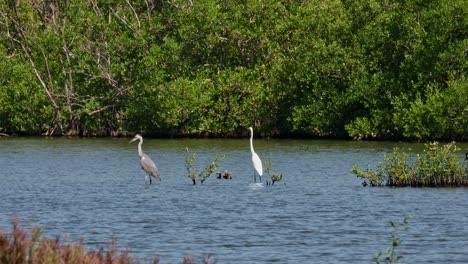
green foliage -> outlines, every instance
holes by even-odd
[[[460,123],[466,105],[449,102],[452,91],[447,91],[452,81],[464,83],[466,78],[467,53],[461,54],[460,44],[466,47],[467,21],[458,15],[467,15],[466,3],[462,1],[445,2],[437,1],[426,4],[415,1],[407,1],[403,3],[382,3],[363,1],[353,1],[346,5],[354,17],[352,26],[357,45],[361,52],[366,69],[358,80],[357,85],[351,88],[356,91],[362,106],[357,114],[358,118],[366,117],[369,122],[355,121],[346,128],[352,137],[358,138],[369,137],[401,137],[420,140],[439,139],[463,140],[468,126]],[[466,101],[468,96],[460,93],[461,100]],[[434,89],[442,94],[435,96]],[[445,109],[451,109],[449,115]]]
[[[67,2],[0,2],[0,49],[0,132],[34,134],[106,135],[136,131],[162,136],[242,136],[242,128],[255,124],[264,135],[347,137],[356,139],[401,138],[416,140],[465,140],[468,133],[467,89],[468,55],[466,51],[468,31],[468,9],[464,0],[423,2],[419,1],[394,2],[321,0],[303,1],[185,1],[139,2],[108,0]]]
[[[390,220],[390,224],[393,229],[391,233],[392,242],[392,246],[387,248],[385,252],[384,264],[385,263],[396,263],[404,256],[396,254],[396,250],[401,244],[400,232],[403,231],[408,231],[409,229],[408,225],[409,219],[412,217],[408,216],[404,218],[402,223],[396,223]],[[374,261],[378,264],[382,263],[380,259],[382,256],[382,252],[379,252],[378,254],[374,256]]]
[[[456,154],[460,149],[456,147],[455,143],[452,143],[441,146],[436,142],[427,144],[423,154],[418,156],[413,166],[414,174],[418,176],[418,181],[422,183],[422,185],[429,186],[442,186],[446,185],[451,186],[468,185],[468,167],[464,161],[464,165],[460,161]]]
[[[280,182],[282,180],[283,176],[284,175],[280,174],[275,173],[271,175],[272,184],[273,186],[275,182]]]
[[[185,176],[191,179],[192,179],[193,184],[196,185],[196,180],[199,180],[201,184],[202,183],[215,172],[219,171],[220,163],[221,160],[224,159],[224,155],[220,155],[216,157],[213,161],[207,164],[202,171],[198,171],[198,170],[194,164],[196,160],[196,154],[194,153],[190,154],[189,150],[190,149],[186,148],[185,160],[185,164],[186,168]]]
[[[355,165],[352,168],[351,172],[358,177],[368,181],[371,186],[380,186],[384,185],[391,186],[424,186],[431,187],[454,186],[468,186],[468,168],[467,164],[460,161],[457,152],[459,150],[454,142],[441,146],[437,142],[425,144],[425,149],[423,153],[416,156],[413,162],[408,153],[403,151],[398,148],[394,148],[392,155],[385,155],[383,161],[381,161],[375,170],[368,166],[365,172]]]
[[[8,54],[0,49],[0,57],[4,58],[8,58],[0,60],[0,69],[5,69],[0,71],[0,131],[6,131],[18,134],[40,134],[49,125],[48,122],[53,115],[53,109],[47,105],[46,99],[44,95],[38,87],[28,66],[21,63],[22,58],[16,58],[22,54]]]
[[[275,182],[280,182],[282,179],[283,178],[283,174],[277,173],[274,172],[270,174],[271,169],[273,165],[273,163],[269,157],[265,163],[265,174],[269,175],[271,179],[271,185],[274,185]]]
[[[367,117],[358,117],[353,121],[345,126],[347,132],[353,139],[358,140],[366,139],[370,138],[374,138],[377,136],[377,132],[376,132],[372,123]]]
[[[353,165],[351,172],[356,175],[356,176],[365,180],[363,184],[367,185],[366,179],[368,181],[371,186],[382,186],[384,181],[384,178],[380,171],[377,172],[371,169],[369,164],[366,170],[362,171],[357,165]]]
[[[455,82],[450,82],[448,87],[442,91],[435,88],[430,88],[426,93],[426,99],[424,100],[419,96],[412,102],[406,102],[404,99],[395,104],[399,107],[395,113],[394,122],[402,131],[404,136],[408,138],[420,140],[426,140],[434,137],[441,138],[455,138],[464,135],[468,132],[468,110],[466,107],[466,100],[468,97],[468,83],[464,78]],[[409,105],[409,107],[404,107],[401,105]]]

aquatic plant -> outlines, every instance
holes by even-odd
[[[202,171],[198,171],[198,170],[194,165],[194,163],[196,159],[196,153],[190,153],[189,149],[187,148],[186,147],[185,162],[186,169],[185,176],[186,176],[192,180],[194,186],[196,183],[197,178],[199,180],[201,184],[214,173],[214,172],[219,171],[220,163],[221,160],[224,159],[224,155],[220,155],[215,158],[211,163],[207,164],[203,170]]]
[[[274,173],[274,175],[273,173],[271,177],[272,183],[273,186],[275,182],[278,182],[282,180],[283,175],[281,174]]]
[[[273,165],[273,164],[270,158],[268,158],[268,159],[265,163],[265,173],[269,175],[271,179],[271,185],[274,185],[275,182],[278,182],[282,180],[283,176],[282,174],[278,173],[272,172],[270,176],[270,173],[271,169]],[[270,182],[267,181],[267,185],[270,185]]]
[[[370,168],[370,166],[368,163],[367,170],[363,171],[355,164],[354,164],[351,170],[352,173],[356,175],[356,177],[358,177],[364,179],[363,183],[363,187],[368,185],[367,180],[371,186],[382,186],[384,181],[384,178],[382,174],[378,173]],[[379,169],[380,167],[376,168]]]
[[[396,254],[396,250],[401,244],[400,232],[403,230],[403,231],[407,231],[409,229],[408,225],[408,221],[412,217],[408,216],[404,218],[402,223],[396,223],[392,221],[390,221],[390,225],[392,226],[393,230],[390,234],[392,239],[392,246],[387,248],[385,252],[385,257],[384,259],[385,263],[396,263],[404,256]],[[382,257],[382,252],[380,252],[374,256],[374,261],[378,264],[382,263],[381,262],[380,258]]]
[[[438,142],[434,142],[425,144],[425,148],[422,154],[418,154],[413,160],[408,153],[398,148],[394,148],[392,155],[384,155],[384,159],[379,163],[376,169],[372,169],[369,164],[365,171],[362,171],[357,165],[353,165],[351,172],[360,178],[364,179],[363,185],[366,186],[368,181],[370,186],[410,186],[433,187],[468,186],[468,171],[467,162],[460,161],[457,155],[458,148],[456,146],[455,142],[440,146]]]

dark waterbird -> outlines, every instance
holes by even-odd
[[[466,152],[465,155],[465,161],[468,160],[468,152]]]
[[[143,139],[141,135],[137,134],[129,143],[131,143],[137,140],[139,140],[138,149],[138,153],[140,157],[140,161],[142,169],[145,171],[145,184],[147,183],[147,179],[149,176],[150,184],[152,183],[151,177],[155,177],[158,180],[160,180],[160,174],[158,169],[155,164],[148,155],[142,152],[142,147]]]
[[[217,176],[218,174],[217,178],[220,179],[232,179],[231,173],[227,170],[223,170],[225,171],[223,173],[219,172],[217,172]]]

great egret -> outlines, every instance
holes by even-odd
[[[261,160],[257,154],[254,150],[253,145],[253,128],[251,127],[249,127],[249,129],[251,133],[250,141],[250,145],[252,156],[252,160],[254,167],[254,180],[256,183],[256,172],[259,176],[260,180],[261,183],[261,178],[263,174],[263,168]]]
[[[141,135],[137,134],[129,143],[131,143],[137,140],[139,140],[138,147],[138,153],[140,157],[140,161],[142,169],[145,171],[145,184],[147,183],[147,179],[149,176],[150,184],[152,183],[151,177],[155,177],[156,179],[160,180],[160,174],[155,164],[151,159],[149,156],[142,152],[142,147],[143,139]]]

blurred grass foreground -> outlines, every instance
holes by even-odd
[[[55,239],[47,239],[42,236],[42,230],[39,228],[33,228],[30,233],[19,227],[18,220],[12,220],[12,230],[10,234],[0,230],[0,264],[57,264],[68,263],[72,264],[76,263],[83,264],[133,264],[140,263],[139,260],[130,256],[127,250],[119,252],[115,241],[111,242],[108,249],[90,250],[86,250],[80,242],[70,244],[61,242],[59,238]],[[184,257],[181,263],[186,264],[193,264],[197,263],[193,257]],[[204,258],[200,263],[209,264],[216,262],[208,258]],[[151,261],[144,262],[147,263],[159,264],[160,260],[158,256]]]

